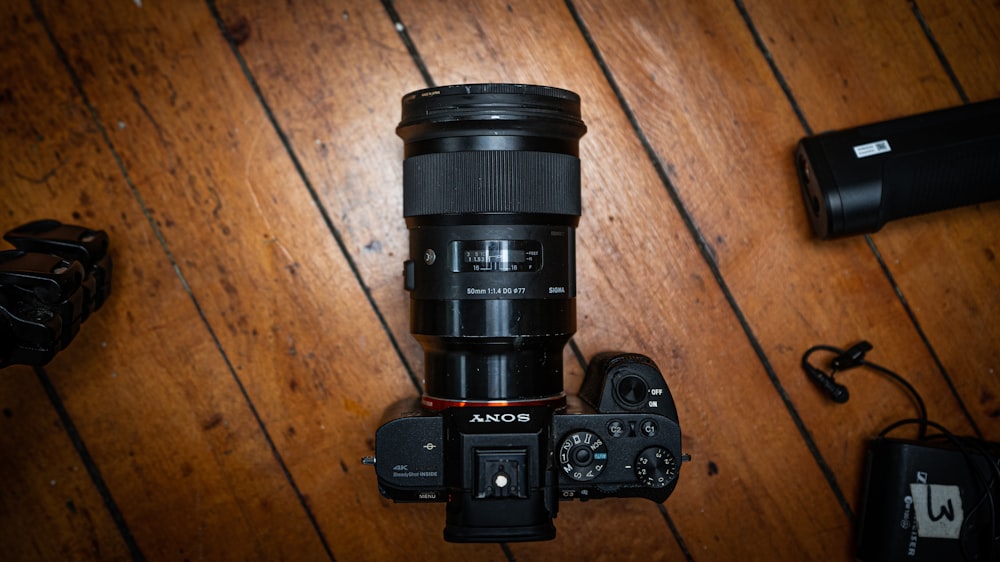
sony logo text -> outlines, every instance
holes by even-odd
[[[469,421],[472,423],[499,423],[530,422],[531,418],[529,413],[502,413],[500,414],[487,414],[483,415],[479,414],[473,414]]]

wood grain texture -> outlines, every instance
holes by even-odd
[[[0,548],[10,560],[114,560],[127,558],[126,546],[74,446],[38,379],[29,367],[6,368],[0,389],[0,447],[4,454],[0,474],[5,482],[0,499],[0,517],[4,522],[4,532],[0,534]],[[38,529],[46,529],[46,533],[38,533]]]
[[[855,371],[842,376],[853,396],[847,405],[830,404],[800,372],[800,354],[815,343],[846,345],[865,337],[877,346],[868,358],[899,370],[923,393],[933,417],[956,431],[1000,439],[1000,333],[993,319],[1000,313],[1000,208],[994,203],[892,223],[876,235],[829,242],[812,240],[800,198],[790,151],[806,132],[846,127],[1000,95],[1000,10],[994,3],[924,1],[913,3],[729,1],[685,2],[304,2],[12,2],[0,10],[0,232],[41,216],[106,229],[116,263],[113,297],[40,375],[18,366],[0,374],[0,549],[24,560],[851,560],[865,440],[894,419],[913,415],[913,404],[902,391],[877,375]],[[688,462],[675,493],[662,507],[637,499],[561,504],[556,541],[460,546],[443,542],[444,506],[395,504],[378,495],[372,469],[361,466],[386,405],[419,392],[423,355],[409,334],[409,306],[400,275],[408,244],[401,206],[401,141],[394,135],[402,94],[424,86],[433,83],[508,81],[550,84],[580,92],[588,132],[581,143],[584,209],[577,240],[578,330],[573,343],[585,358],[608,348],[645,352],[660,364],[677,401]],[[567,349],[565,387],[578,389],[584,365]]]
[[[819,395],[799,370],[800,353],[817,342],[835,342],[841,346],[865,338],[879,346],[872,356],[899,357],[893,363],[930,397],[931,414],[948,425],[968,431],[967,423],[916,332],[876,259],[861,238],[822,244],[810,239],[787,148],[805,133],[763,59],[749,56],[757,50],[738,9],[726,1],[691,6],[657,7],[625,13],[581,2],[581,13],[593,26],[594,39],[605,54],[658,158],[667,169],[685,169],[671,179],[719,263],[719,267],[784,388],[788,392],[855,513],[861,488],[860,471],[864,450],[859,444],[890,422],[914,414],[908,395],[893,392],[848,373],[844,382],[854,389],[849,406],[835,405]],[[846,28],[849,21],[843,11],[837,14],[841,25],[824,34],[825,26],[810,35],[810,40],[827,47],[840,34],[853,38],[863,30]],[[795,10],[772,9],[768,24],[795,18]],[[989,362],[989,338],[981,340],[985,362]],[[989,279],[980,279],[984,293],[989,292]],[[794,93],[797,73],[787,77]],[[820,56],[801,48],[799,57]],[[807,115],[812,108],[807,97],[802,109]],[[682,162],[701,162],[701,166],[683,166]],[[762,36],[769,37],[766,26],[761,26]],[[811,14],[801,20],[823,19]],[[856,446],[844,447],[845,438]]]
[[[1000,62],[996,55],[1000,48],[1000,20],[997,16],[998,6],[994,3],[966,0],[955,2],[932,0],[916,2],[915,4],[931,35],[945,57],[946,66],[952,69],[960,87],[971,101],[982,101],[1000,96]]]
[[[145,217],[142,207],[102,136],[108,130],[124,131],[124,121],[96,122],[27,4],[10,19],[21,22],[18,36],[24,46],[18,58],[25,66],[8,81],[12,93],[4,109],[9,132],[4,137],[5,169],[4,230],[40,216],[91,224],[108,230],[115,262],[113,298],[92,318],[70,347],[47,367],[54,386],[108,486],[141,553],[150,558],[281,559],[317,551],[322,558],[321,545],[212,338]],[[93,559],[113,559],[116,548],[94,548]],[[46,525],[36,527],[41,540],[51,534]]]

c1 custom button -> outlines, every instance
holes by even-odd
[[[640,425],[640,430],[642,434],[648,437],[654,437],[658,432],[658,426],[655,421],[647,419],[642,421]]]

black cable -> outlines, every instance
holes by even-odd
[[[916,401],[920,414],[919,418],[922,422],[919,431],[920,439],[925,439],[927,427],[931,422],[929,421],[926,406],[921,396],[913,386],[901,376],[894,372],[880,365],[862,359],[860,364],[870,368],[888,376],[902,385],[907,389]]]
[[[860,366],[865,366],[891,378],[902,385],[910,394],[916,403],[920,419],[924,421],[919,430],[920,439],[925,438],[928,416],[925,402],[917,390],[901,376],[888,368],[864,359],[864,354],[873,347],[867,343],[863,341],[847,350],[827,345],[817,345],[810,348],[805,352],[802,358],[802,367],[815,377],[824,376],[828,378],[830,385],[827,390],[835,386],[835,374]],[[817,351],[825,351],[836,354],[832,364],[832,371],[827,374],[812,366],[809,360],[810,356]],[[846,389],[844,397],[840,402],[846,401]]]

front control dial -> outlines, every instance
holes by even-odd
[[[606,467],[608,457],[607,446],[600,437],[593,433],[581,430],[567,435],[560,444],[559,451],[559,459],[561,468],[566,476],[576,481],[589,481],[599,476]]]
[[[653,488],[662,488],[666,486],[676,478],[678,466],[675,458],[669,450],[659,446],[648,448],[642,451],[635,461],[635,473],[638,479],[643,485]]]

